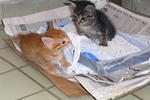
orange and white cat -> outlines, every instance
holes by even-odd
[[[12,38],[16,44],[20,47],[22,53],[25,57],[34,62],[39,64],[39,63],[47,67],[48,67],[48,71],[51,73],[56,72],[56,69],[53,63],[53,61],[57,61],[58,62],[64,67],[69,67],[71,65],[66,59],[63,52],[64,48],[70,45],[71,43],[70,39],[68,37],[64,31],[63,30],[54,28],[53,24],[51,24],[49,29],[48,30],[48,31],[43,34],[31,33],[25,35],[21,34],[14,37],[12,37]]]

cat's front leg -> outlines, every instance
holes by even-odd
[[[53,73],[57,72],[56,71],[56,69],[54,65],[51,61],[47,60],[43,60],[44,65],[47,67],[48,71],[48,72]]]
[[[60,58],[60,62],[63,67],[68,67],[72,65],[67,61],[65,56],[63,55],[61,59]]]
[[[107,37],[106,38],[106,33],[102,33],[99,38],[99,45],[102,46],[108,46]]]
[[[84,36],[85,34],[85,33],[81,31],[82,32],[78,32],[79,35]]]
[[[85,31],[84,33],[81,29],[78,28],[77,31],[78,34],[82,36],[85,35]]]
[[[83,29],[79,28],[78,24],[77,26],[76,24],[76,28],[77,34],[78,34],[82,36],[86,35],[85,34],[85,32],[81,30]]]

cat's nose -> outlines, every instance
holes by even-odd
[[[82,19],[78,19],[78,24],[82,24],[83,22],[83,20]]]
[[[71,40],[68,40],[67,42],[68,44],[72,44]]]
[[[84,21],[82,19],[78,21],[79,24],[83,24]]]
[[[77,23],[78,22],[79,25],[81,22],[82,21],[78,19]]]

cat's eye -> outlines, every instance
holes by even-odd
[[[91,15],[87,17],[94,18],[94,15]]]
[[[93,18],[94,18],[94,16],[90,16]]]
[[[88,18],[86,17],[82,17],[81,21],[82,20],[86,20]]]
[[[62,44],[65,44],[66,42],[67,41],[62,41]]]

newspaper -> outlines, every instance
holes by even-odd
[[[121,94],[130,92],[133,89],[140,86],[145,84],[150,81],[149,72],[145,72],[144,74],[134,73],[131,74],[137,74],[137,77],[132,77],[125,81],[117,83],[115,83],[110,79],[106,77],[102,77],[93,72],[89,69],[82,65],[78,64],[76,65],[81,69],[77,69],[81,71],[84,69],[85,72],[81,72],[86,74],[86,75],[81,75],[75,76],[75,79],[79,81],[88,92],[92,95],[98,100],[106,100],[114,97]],[[41,27],[42,26],[46,27],[46,22],[48,21],[52,21],[55,23],[63,21],[63,25],[70,22],[71,21],[67,19],[69,19],[71,15],[69,7],[65,6],[66,7],[62,7],[47,11],[45,11],[38,13],[26,16],[21,17],[5,18],[3,20],[4,25],[6,34],[11,36],[22,33],[23,34],[30,32],[37,32],[40,34],[45,31],[45,28]],[[140,35],[149,36],[150,28],[150,19],[133,13],[112,3],[109,3],[101,9],[106,13],[113,22],[117,29],[122,32],[131,35]],[[71,77],[73,76],[71,75],[63,74],[64,77],[67,76],[66,78]],[[111,59],[114,58],[107,55],[108,56],[103,59]],[[62,25],[57,23],[57,27],[61,27]],[[135,50],[139,51],[140,50],[136,48],[132,49]],[[77,55],[79,58],[79,54],[77,51]],[[147,64],[147,66],[144,67],[148,69]],[[92,73],[91,74],[87,74],[88,73]],[[75,30],[71,30],[74,31],[75,33]],[[133,47],[135,46],[130,46]],[[76,49],[78,48],[77,46]],[[76,61],[77,63],[77,58]],[[82,73],[77,73],[80,74]]]
[[[110,3],[106,5],[103,9],[103,11],[104,11],[106,15],[108,15],[110,19],[111,19],[118,30],[124,33],[127,33],[131,35],[145,35],[150,36],[150,22],[149,18],[144,17],[136,14],[130,11],[116,5],[112,3]]]
[[[86,90],[92,95],[97,99],[95,100],[107,100],[111,98],[115,98],[114,97],[119,95],[124,94],[132,93],[132,90],[136,88],[145,84],[150,81],[150,75],[148,75],[146,76],[140,77],[138,78],[123,82],[108,86],[104,86],[98,83],[99,82],[94,82],[94,81],[88,78],[75,76],[75,77]]]

